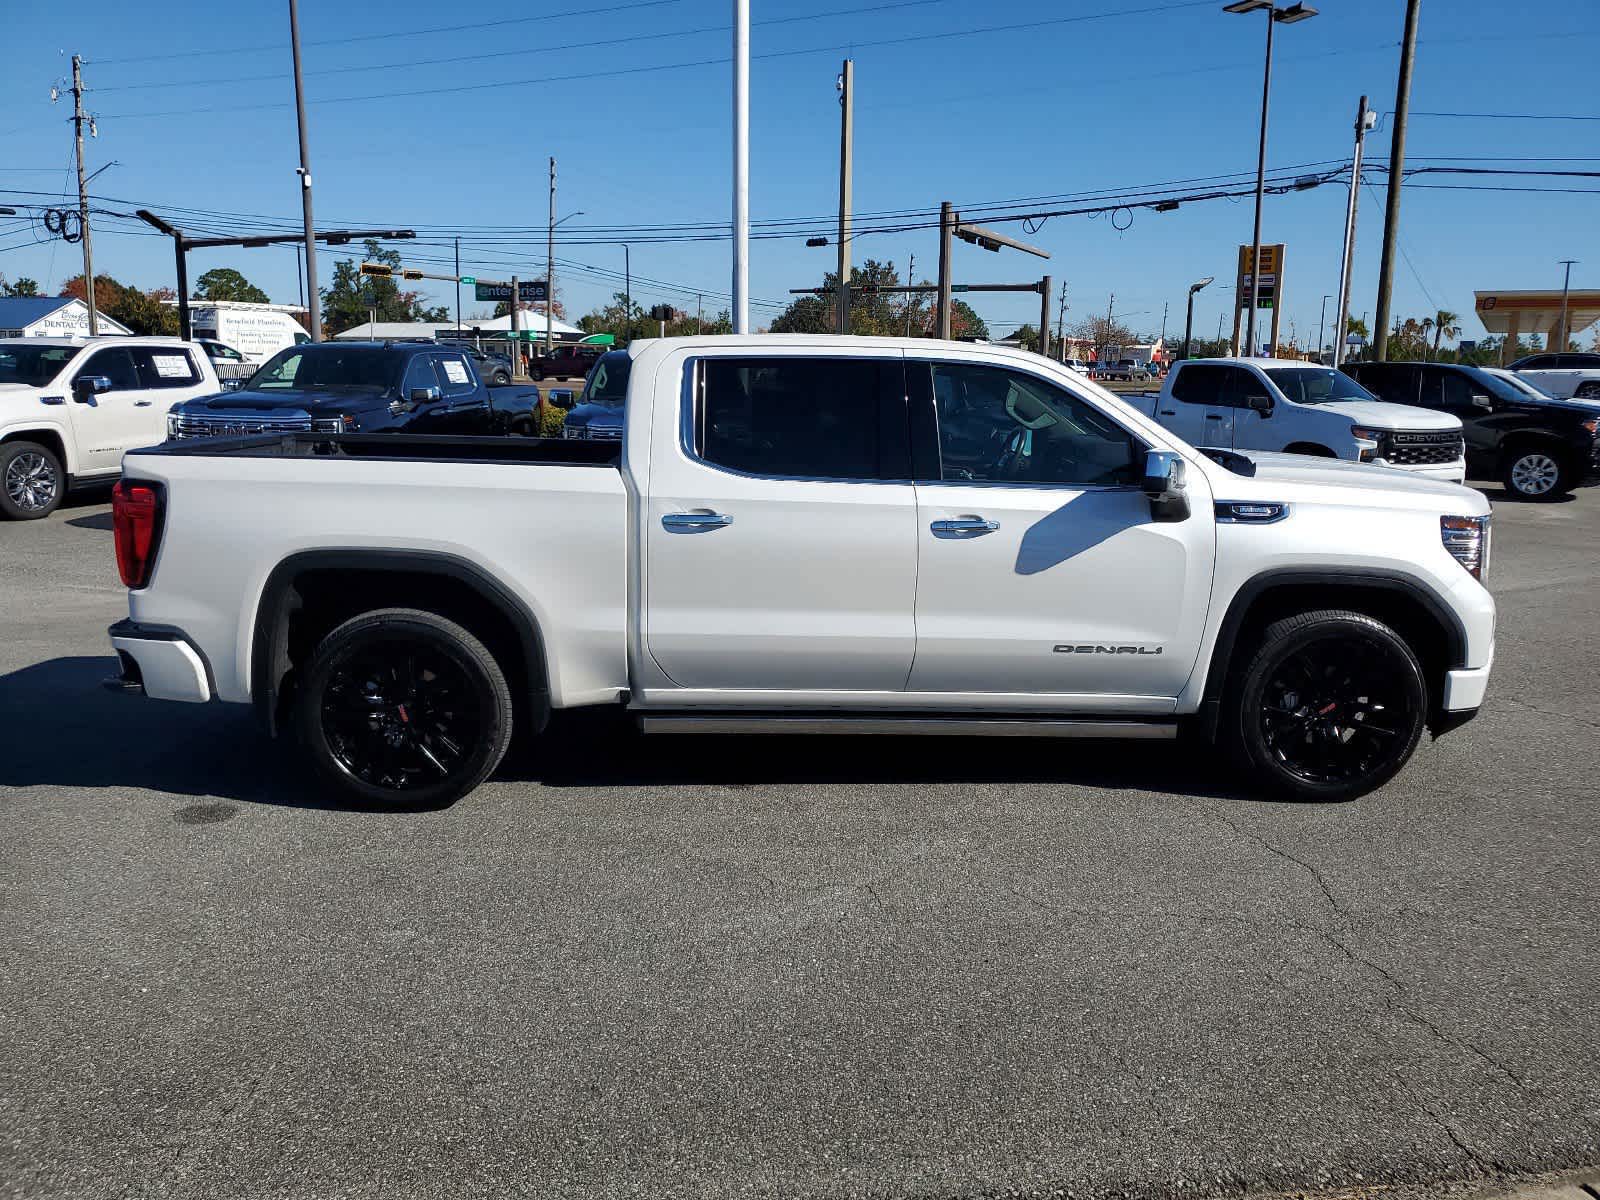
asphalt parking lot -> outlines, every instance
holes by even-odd
[[[1180,747],[879,739],[638,741],[601,722],[563,722],[546,745],[453,809],[419,814],[353,812],[321,800],[242,709],[169,705],[111,695],[105,626],[124,614],[103,492],[33,524],[0,525],[0,1195],[38,1197],[960,1196],[1016,1192],[1180,1196],[1470,1180],[1600,1163],[1600,887],[1600,732],[1595,644],[1600,622],[1600,489],[1545,507],[1508,502],[1491,486],[1497,517],[1491,585],[1500,603],[1497,670],[1483,716],[1420,753],[1396,783],[1354,804],[1315,808],[1251,801]]]

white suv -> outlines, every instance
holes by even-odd
[[[125,452],[164,441],[167,411],[176,403],[220,391],[217,375],[207,354],[194,344],[173,338],[104,336],[92,338],[36,338],[0,340],[0,516],[22,520],[42,518],[59,506],[70,486],[118,476]]]

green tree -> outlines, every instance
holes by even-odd
[[[249,281],[238,271],[232,268],[223,267],[211,269],[200,276],[195,296],[200,299],[257,303],[270,303],[270,298],[264,291]]]
[[[27,277],[19,277],[14,283],[8,282],[4,274],[0,272],[0,295],[8,297],[36,297],[40,295],[39,285],[34,279]]]
[[[1030,323],[1024,323],[1013,332],[1005,341],[1015,339],[1023,349],[1036,349],[1038,341],[1038,330]]]
[[[450,312],[444,305],[426,306],[417,291],[401,291],[395,278],[362,276],[356,260],[346,259],[336,263],[330,286],[321,290],[324,325],[330,336],[368,321],[376,308],[376,319],[381,322],[449,322]],[[401,261],[398,252],[382,248],[376,240],[366,240],[364,261],[387,264],[398,271]]]
[[[145,290],[123,284],[109,276],[97,275],[95,279],[96,308],[101,313],[127,327],[131,332],[141,335],[177,335],[178,320],[175,308],[162,302],[175,294],[168,287]],[[82,274],[66,280],[59,295],[86,301],[87,292]]]
[[[1460,337],[1462,330],[1459,324],[1460,319],[1459,314],[1448,310],[1438,309],[1433,318],[1433,358],[1438,359],[1442,340],[1447,338],[1453,341]]]

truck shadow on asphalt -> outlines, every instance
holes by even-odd
[[[542,739],[518,746],[491,782],[524,783],[558,788],[720,785],[730,787],[835,784],[1032,783],[1237,799],[1249,798],[1212,756],[1180,743],[1025,739],[840,736],[641,736],[621,713],[561,713]],[[107,691],[100,683],[117,672],[114,657],[55,658],[0,677],[0,725],[7,733],[7,749],[0,757],[0,786],[145,790],[311,809],[377,810],[327,793],[304,771],[286,744],[269,741],[246,706],[157,702]]]

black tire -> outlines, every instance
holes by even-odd
[[[467,629],[434,613],[395,607],[364,613],[339,625],[320,642],[307,665],[296,702],[294,724],[317,775],[338,791],[363,803],[379,807],[427,808],[446,805],[469,793],[493,772],[507,752],[513,730],[513,703],[505,675],[490,651]]]
[[[1343,802],[1367,794],[1390,780],[1412,756],[1426,724],[1428,691],[1421,665],[1409,646],[1390,627],[1362,613],[1323,609],[1276,620],[1264,630],[1251,659],[1232,690],[1223,725],[1244,767],[1266,791],[1289,800]]]
[[[1550,502],[1569,494],[1574,483],[1573,472],[1565,457],[1550,447],[1533,444],[1513,447],[1505,453],[1502,463],[1501,479],[1508,492],[1523,500],[1533,502]]]
[[[508,385],[511,381],[510,373],[502,369],[494,372],[491,378],[491,384],[497,386],[503,386]]]
[[[1600,399],[1600,382],[1594,381],[1586,381],[1578,386],[1573,398],[1584,399]]]
[[[18,440],[0,444],[0,514],[14,520],[34,520],[46,517],[61,505],[67,490],[67,478],[59,458],[48,446],[29,441]]]

